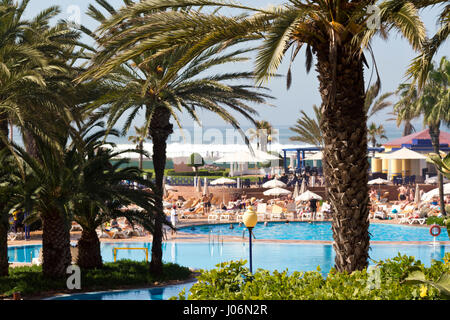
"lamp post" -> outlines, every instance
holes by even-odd
[[[249,255],[250,271],[252,274],[252,230],[255,226],[257,223],[257,215],[254,211],[252,206],[249,206],[246,212],[244,213],[243,218],[244,225],[248,228],[249,232]]]

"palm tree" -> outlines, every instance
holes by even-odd
[[[48,142],[38,135],[34,136],[40,155],[39,160],[18,146],[14,145],[14,151],[20,158],[25,173],[22,180],[20,192],[14,196],[14,201],[21,210],[38,216],[42,221],[43,229],[42,240],[43,262],[42,268],[44,276],[51,278],[61,278],[65,276],[67,268],[71,263],[69,221],[66,207],[77,188],[73,183],[74,177],[80,173],[76,167],[72,166],[71,155],[66,153],[61,142]],[[55,148],[55,144],[59,144],[59,148]]]
[[[41,70],[46,68],[47,63],[42,53],[36,48],[35,44],[21,43],[21,42],[30,26],[29,22],[23,19],[23,13],[26,8],[29,1],[23,1],[16,3],[10,0],[2,0],[0,3],[0,67],[0,150],[4,148],[9,132],[8,123],[13,115],[23,125],[24,120],[20,104],[17,103],[18,92],[19,88],[32,84],[43,86],[45,85]]]
[[[419,90],[422,89],[426,82],[431,65],[433,59],[439,49],[446,41],[450,34],[450,5],[447,0],[417,0],[417,6],[424,7],[433,6],[439,4],[445,5],[442,10],[438,18],[439,29],[433,37],[424,41],[421,49],[421,53],[412,61],[408,69],[407,74],[410,77],[414,78],[414,82],[417,83]]]
[[[12,156],[8,149],[5,149],[0,152],[0,163],[2,164],[0,167],[0,205],[1,203],[0,212],[0,277],[8,276],[9,263],[8,262],[8,254],[7,235],[9,228],[9,213],[13,205],[11,199],[16,192],[18,187],[20,184],[20,179],[16,179],[16,176],[10,173],[16,171],[17,167]]]
[[[99,240],[96,229],[104,223],[114,218],[125,217],[132,223],[137,222],[153,233],[154,228],[154,197],[152,193],[131,187],[122,183],[125,179],[152,188],[152,183],[141,178],[142,171],[135,167],[120,168],[129,162],[127,159],[121,159],[112,165],[111,161],[122,153],[133,151],[141,153],[143,150],[127,150],[116,152],[106,146],[114,146],[114,144],[104,142],[103,138],[106,134],[105,130],[98,131],[91,135],[87,136],[88,132],[100,124],[84,127],[80,133],[81,143],[74,144],[69,148],[67,153],[73,155],[81,174],[75,177],[74,183],[78,190],[70,202],[70,216],[81,225],[83,230],[78,243],[78,258],[77,263],[82,269],[102,268],[102,260]],[[131,204],[137,204],[145,211],[127,210],[121,209]],[[111,131],[112,135],[119,137],[117,132]]]
[[[394,118],[388,120],[396,120],[398,127],[403,121],[404,125],[402,136],[406,136],[416,131],[414,127],[411,123],[415,116],[412,108],[407,107],[413,103],[417,100],[418,94],[415,86],[407,83],[402,83],[404,84],[400,84],[396,92],[400,97],[399,101],[394,105],[392,114]],[[401,109],[401,115],[398,113]]]
[[[223,53],[224,46],[220,44],[213,46],[193,59],[183,60],[183,56],[190,47],[182,46],[167,54],[155,54],[157,50],[143,50],[138,53],[133,45],[119,49],[114,43],[116,36],[127,29],[122,27],[108,29],[111,33],[112,37],[95,34],[85,28],[82,29],[95,37],[102,50],[94,56],[91,68],[78,80],[97,79],[106,76],[115,86],[91,106],[91,110],[107,104],[102,110],[103,114],[108,116],[108,127],[111,128],[126,111],[130,113],[121,132],[126,133],[140,110],[144,110],[145,121],[144,126],[153,142],[153,161],[155,172],[155,192],[157,196],[156,207],[162,213],[163,180],[166,158],[166,146],[168,137],[173,131],[172,118],[181,127],[177,113],[182,112],[189,114],[195,121],[199,122],[197,110],[202,109],[215,113],[235,128],[240,130],[239,123],[229,110],[236,112],[253,123],[257,111],[247,103],[264,103],[269,96],[250,85],[233,85],[226,82],[253,79],[254,75],[250,72],[232,72],[205,76],[201,74],[217,65],[248,60],[240,55],[249,51],[248,49],[237,50],[230,53]],[[162,224],[165,217],[161,214],[156,217],[152,248],[151,273],[158,274],[162,273]],[[109,22],[101,12],[91,5],[88,14],[102,23],[100,30]],[[133,57],[114,61],[114,66],[109,68],[110,55],[114,53],[135,52]],[[110,19],[114,19],[122,14],[104,1],[96,1],[112,15]],[[146,21],[140,18],[129,21],[131,29],[145,27]],[[129,7],[133,2],[128,0],[123,2]],[[135,34],[138,38],[143,35]]]
[[[313,109],[315,117],[315,119],[310,117],[302,110],[301,113],[302,116],[297,121],[295,126],[290,128],[290,130],[296,133],[296,136],[289,137],[291,141],[298,141],[302,142],[319,147],[323,147],[324,144],[323,137],[320,127],[321,117],[321,113],[319,108],[315,105],[313,105]]]
[[[448,88],[450,81],[450,63],[444,56],[440,62],[439,66],[436,67],[434,63],[431,63],[426,81],[420,94],[416,84],[407,84],[403,86],[409,90],[404,99],[408,103],[404,103],[396,105],[396,109],[401,120],[403,116],[412,114],[416,117],[423,116],[424,125],[428,126],[431,139],[435,154],[440,155],[439,149],[440,145],[439,139],[441,121],[448,125],[450,122],[450,97]],[[440,202],[442,214],[446,215],[444,204],[443,183],[442,173],[438,170],[439,184]]]
[[[144,144],[146,140],[147,132],[148,132],[145,127],[140,127],[134,126],[136,134],[136,136],[129,136],[128,139],[130,141],[134,144],[137,145],[137,149],[143,151],[143,144]],[[143,153],[140,153],[139,158],[139,169],[142,170],[143,168]]]
[[[267,81],[277,70],[286,52],[293,47],[292,61],[302,47],[306,49],[308,71],[315,55],[322,100],[322,117],[321,126],[324,137],[324,161],[327,169],[325,173],[328,181],[330,200],[334,210],[333,231],[335,241],[336,267],[338,271],[352,271],[365,268],[368,262],[369,239],[367,169],[367,134],[365,104],[364,65],[368,63],[362,50],[367,49],[372,54],[370,42],[377,34],[386,37],[389,30],[397,30],[418,50],[425,37],[425,30],[413,2],[393,0],[379,3],[379,12],[374,14],[369,10],[375,1],[312,1],[290,0],[286,5],[264,9],[256,9],[237,4],[203,0],[173,0],[140,2],[122,9],[120,14],[115,16],[103,25],[104,39],[110,43],[108,60],[103,67],[105,74],[119,61],[125,61],[145,50],[155,51],[153,57],[175,51],[182,47],[190,45],[183,58],[171,68],[176,68],[184,61],[194,58],[214,45],[247,40],[264,39],[258,50],[255,72],[260,83]],[[211,9],[222,6],[244,9],[255,13],[229,17],[222,15],[204,13],[191,9],[198,7]],[[142,31],[126,27],[134,20],[142,21]],[[191,10],[166,11],[167,8],[189,8]],[[134,49],[118,51],[111,50],[122,46]],[[107,31],[120,29],[119,35]]]
[[[255,125],[255,129],[250,129],[248,133],[249,135],[249,140],[252,141],[256,139],[257,143],[257,149],[263,148],[260,150],[264,151],[267,151],[266,147],[267,143],[271,143],[277,139],[273,137],[274,132],[275,132],[270,122],[263,120],[259,120],[261,121],[256,121]]]
[[[368,127],[368,134],[369,140],[371,143],[373,148],[374,147],[379,147],[380,145],[381,144],[377,143],[377,137],[380,137],[380,139],[386,139],[387,141],[387,136],[385,135],[385,131],[383,125],[379,125],[377,126],[373,121]]]

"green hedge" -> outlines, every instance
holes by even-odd
[[[224,263],[211,270],[202,272],[198,282],[191,287],[187,299],[214,300],[252,300],[256,299],[275,300],[383,300],[440,299],[445,298],[442,292],[434,286],[434,282],[438,282],[442,286],[450,287],[450,253],[445,254],[444,261],[433,261],[431,267],[427,268],[413,257],[399,255],[392,259],[377,263],[377,266],[366,271],[356,271],[351,274],[345,273],[338,273],[333,268],[325,278],[319,270],[312,272],[295,272],[288,274],[287,270],[281,272],[275,271],[271,274],[268,270],[259,269],[252,275],[244,265],[247,261],[235,261]],[[410,283],[405,280],[413,273],[425,276],[422,282],[430,283]],[[184,291],[172,299],[186,299]]]
[[[113,263],[105,263],[102,269],[86,270],[81,270],[81,287],[83,291],[106,290],[118,289],[123,286],[147,286],[152,284],[156,281],[161,282],[171,280],[187,280],[192,274],[188,268],[171,263],[165,263],[163,266],[163,272],[161,276],[156,277],[151,274],[148,262],[140,262],[128,260],[120,260]],[[23,296],[27,296],[55,291],[71,293],[77,293],[79,290],[67,291],[66,279],[48,279],[43,276],[41,266],[24,266],[20,267],[9,268],[9,277],[0,277],[0,298],[10,296],[15,292],[20,292]]]

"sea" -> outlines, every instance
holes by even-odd
[[[174,133],[169,137],[167,147],[167,157],[169,158],[190,156],[194,152],[199,153],[202,157],[209,158],[215,158],[220,157],[232,152],[249,150],[243,136],[251,137],[251,127],[242,127],[241,133],[230,126],[186,126],[181,129],[174,127]],[[267,151],[281,152],[282,149],[291,148],[306,147],[311,146],[304,143],[292,141],[289,139],[296,134],[290,129],[293,125],[273,125],[272,141],[267,146]],[[397,127],[395,122],[386,120],[383,124],[388,140],[379,140],[380,144],[402,136],[402,128]],[[126,136],[117,137],[109,136],[108,141],[115,143],[120,150],[134,148],[135,146],[129,142],[128,137],[135,135],[134,127],[132,127]],[[23,145],[19,132],[14,127],[13,136],[16,143]],[[144,149],[152,154],[152,144],[150,138],[144,145]],[[252,140],[250,144],[252,148],[257,148],[256,140]],[[124,154],[125,157],[136,158],[136,154]],[[416,125],[416,130],[421,130],[421,126]]]

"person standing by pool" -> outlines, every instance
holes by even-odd
[[[317,199],[311,199],[309,202],[310,209],[313,221],[314,220],[315,220],[317,208]]]
[[[170,221],[173,227],[175,228],[177,223],[177,212],[176,208],[177,209],[176,205],[173,205],[171,212],[171,217]],[[176,231],[173,228],[172,231],[172,237]]]

